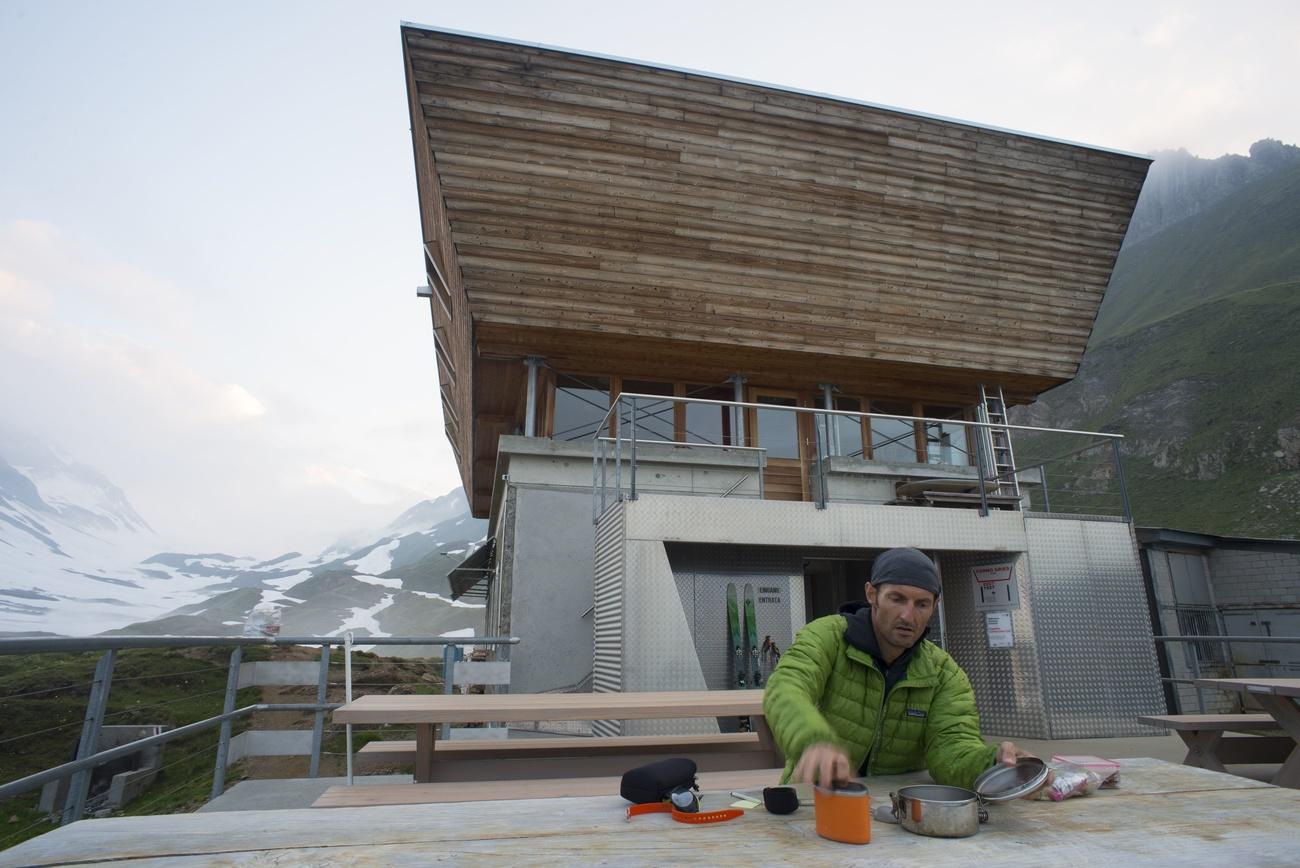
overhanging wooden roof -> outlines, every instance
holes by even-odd
[[[409,25],[402,28],[425,240],[447,296],[446,313],[462,304],[465,317],[442,316],[443,341],[461,380],[470,377],[474,356],[509,355],[546,333],[560,334],[573,355],[572,334],[590,334],[592,356],[648,338],[687,348],[777,350],[857,368],[864,374],[916,365],[931,380],[949,370],[960,381],[1003,382],[1029,395],[1074,377],[1150,161],[1143,157],[705,74]],[[461,418],[473,414],[467,385],[445,388],[443,400],[456,400]]]

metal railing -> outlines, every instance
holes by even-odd
[[[1201,656],[1197,649],[1219,644],[1226,650],[1222,656],[1223,664],[1231,673],[1230,677],[1236,677],[1237,662],[1232,655],[1230,650],[1232,643],[1249,644],[1268,644],[1272,643],[1293,644],[1300,644],[1300,637],[1198,635],[1185,635],[1175,636],[1157,635],[1152,638],[1158,643],[1189,643],[1193,645],[1190,653],[1186,655],[1186,661],[1192,672],[1192,678],[1181,678],[1173,676],[1162,677],[1160,681],[1169,684],[1194,685],[1196,692],[1199,713],[1207,713],[1203,686],[1196,685],[1196,681],[1203,677],[1201,669]],[[1266,665],[1262,662],[1244,665]],[[1176,711],[1181,714],[1181,698],[1179,707]]]
[[[753,455],[759,499],[764,497],[763,479],[769,451],[742,416],[747,413],[778,411],[813,417],[808,454],[813,501],[820,510],[834,500],[828,486],[829,460],[837,457],[858,458],[868,449],[902,443],[933,427],[960,426],[972,448],[953,447],[947,451],[974,465],[941,466],[959,484],[969,474],[971,488],[977,490],[980,515],[988,516],[992,497],[1003,482],[1033,476],[1046,512],[1108,514],[1104,510],[1081,508],[1085,495],[1109,494],[1112,484],[1117,486],[1118,503],[1112,506],[1127,521],[1133,520],[1120,455],[1121,434],[967,420],[634,393],[622,393],[616,396],[592,435],[593,522],[598,521],[611,502],[636,499],[643,489],[638,486],[638,445],[699,448]],[[712,406],[731,413],[731,443],[686,442],[644,438],[638,435],[638,421],[643,414],[662,415],[662,405]],[[994,463],[988,435],[992,430],[1023,433],[1038,438],[1086,438],[1085,444],[1052,449],[1046,441],[1029,450],[1027,459],[1013,467],[999,469]],[[860,431],[873,431],[871,420],[884,420],[907,424],[907,431],[855,450],[845,449],[835,423],[838,418],[857,422]],[[1047,478],[1047,466],[1063,462],[1069,467],[1069,479],[1057,481],[1057,506],[1054,510]],[[908,475],[919,479],[938,471],[939,465],[917,461],[916,472]],[[1104,450],[1101,473],[1086,463],[1088,454]],[[720,493],[728,497],[748,479],[746,475]],[[801,444],[806,435],[796,433]],[[623,481],[627,465],[627,486]]]
[[[223,794],[234,722],[255,713],[273,711],[313,712],[314,716],[309,777],[318,777],[326,713],[340,706],[327,700],[331,647],[344,647],[345,701],[352,701],[352,650],[354,646],[442,646],[444,692],[453,691],[457,646],[511,646],[521,641],[515,637],[427,637],[355,636],[350,632],[340,636],[269,636],[247,637],[215,636],[110,636],[0,639],[0,655],[103,651],[92,679],[75,760],[0,784],[0,800],[20,795],[56,780],[72,778],[60,817],[61,824],[75,821],[84,817],[93,769],[105,763],[219,727],[210,798]],[[105,718],[119,650],[213,647],[233,647],[230,657],[222,713],[104,750],[96,750]],[[321,654],[315,703],[259,703],[235,708],[243,649],[252,646],[320,646]],[[352,727],[346,727],[348,783],[352,783]],[[23,697],[48,692],[34,690]],[[68,689],[51,687],[50,692]],[[36,736],[47,730],[26,734]]]

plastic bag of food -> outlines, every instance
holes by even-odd
[[[1052,770],[1052,784],[1042,788],[1034,797],[1038,800],[1049,800],[1058,802],[1076,796],[1090,795],[1102,785],[1102,778],[1090,769],[1067,762],[1048,764]]]

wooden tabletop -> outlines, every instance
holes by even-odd
[[[361,697],[334,711],[333,718],[336,723],[402,723],[406,724],[533,721],[538,720],[613,720],[748,716],[761,716],[763,690],[750,690],[605,693],[396,695],[373,695]]]
[[[781,817],[756,808],[735,821],[691,827],[662,814],[625,819],[626,802],[616,795],[411,806],[208,813],[83,820],[0,852],[0,865],[96,864],[193,866],[204,865],[426,865],[437,860],[456,865],[659,864],[684,861],[725,865],[982,864],[1005,866],[1107,865],[1236,866],[1296,864],[1295,830],[1300,827],[1300,793],[1242,778],[1150,759],[1121,759],[1122,787],[1059,803],[1021,801],[988,807],[989,820],[975,836],[959,840],[917,837],[898,826],[872,821],[872,842],[864,847],[836,843],[817,837],[811,807]],[[924,774],[869,780],[872,803],[885,804],[891,788],[925,778]],[[726,793],[705,795],[706,811],[735,801]]]
[[[1202,678],[1195,681],[1196,686],[1246,693],[1265,694],[1294,697],[1300,697],[1300,678]]]

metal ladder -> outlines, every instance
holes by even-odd
[[[986,427],[981,429],[987,455],[991,457],[993,473],[990,478],[996,477],[998,494],[1019,497],[1020,491],[1015,471],[1015,461],[1009,430],[1005,427]],[[1001,386],[988,387],[980,385],[979,420],[993,426],[1005,426],[1007,422],[1005,403]]]

